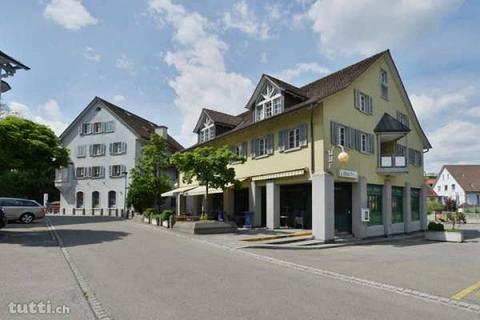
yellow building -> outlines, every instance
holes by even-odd
[[[391,55],[387,50],[304,86],[297,87],[268,75],[263,75],[246,106],[246,111],[237,115],[231,115],[208,109],[203,110],[194,131],[198,136],[198,143],[191,147],[229,145],[239,154],[248,158],[244,164],[233,164],[241,187],[212,191],[209,212],[222,211],[241,225],[249,212],[253,213],[253,226],[273,229],[281,227],[312,229],[315,238],[328,241],[339,235],[352,235],[357,238],[409,232],[426,228],[425,193],[423,179],[423,155],[431,146],[418,121]],[[200,214],[204,188],[185,185],[180,179],[179,188],[168,193],[177,196],[178,213]]]

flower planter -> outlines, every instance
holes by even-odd
[[[145,216],[143,220],[145,224],[146,222],[148,224],[150,222],[149,218],[145,218]]]
[[[163,227],[167,227],[168,228],[169,227],[168,222],[169,221],[165,220],[163,222],[162,220],[162,225]]]
[[[155,218],[151,219],[151,220],[150,224],[154,225],[158,225],[158,222],[156,218]]]
[[[464,238],[463,233],[462,231],[426,231],[425,234],[425,239],[430,240],[436,241],[453,242],[459,242],[457,243],[463,242]]]

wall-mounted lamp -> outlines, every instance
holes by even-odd
[[[338,154],[337,158],[339,162],[344,163],[345,163],[349,161],[349,156],[347,152],[345,150],[344,146],[340,145],[333,145],[328,152],[328,168],[330,169],[334,161],[334,152],[335,148],[338,148],[342,151]]]

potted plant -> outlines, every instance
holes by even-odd
[[[156,210],[152,208],[148,208],[143,212],[144,222],[145,223],[150,224],[151,222],[152,217],[156,214],[157,214],[157,212]]]
[[[170,216],[172,216],[174,214],[172,210],[168,209],[164,209],[166,210],[163,210],[160,216],[161,224],[163,226],[169,228],[167,227],[171,227],[169,224]]]
[[[444,224],[432,221],[428,225],[428,229],[425,234],[425,238],[428,240],[438,241],[453,242],[463,242],[464,238],[462,230],[456,229],[456,225],[462,218],[462,214],[454,212],[449,212],[446,217],[447,221],[452,224],[452,229],[445,229]]]

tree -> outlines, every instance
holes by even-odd
[[[205,186],[206,191],[204,197],[204,209],[202,213],[202,218],[206,217],[205,209],[208,208],[208,198],[209,188],[220,188],[225,189],[227,185],[235,183],[235,172],[233,167],[229,166],[232,162],[245,162],[245,158],[239,156],[232,152],[228,146],[224,146],[220,148],[208,147],[200,147],[191,151],[183,152],[179,152],[173,155],[171,159],[171,163],[176,166],[177,169],[183,173],[183,181],[190,184],[195,179],[201,186]]]
[[[69,160],[68,151],[65,147],[61,146],[60,141],[51,129],[44,125],[39,124],[29,120],[13,116],[9,116],[0,120],[0,192],[1,196],[24,197],[42,201],[43,193],[58,194],[58,190],[54,186],[55,169],[67,165]]]
[[[171,189],[172,185],[172,181],[166,174],[166,170],[171,166],[169,161],[170,153],[167,147],[166,141],[157,134],[152,134],[147,144],[143,146],[141,155],[136,165],[131,171],[132,182],[131,182],[128,195],[128,204],[131,205],[141,212],[148,207],[153,207],[158,210],[160,206],[161,194]]]

